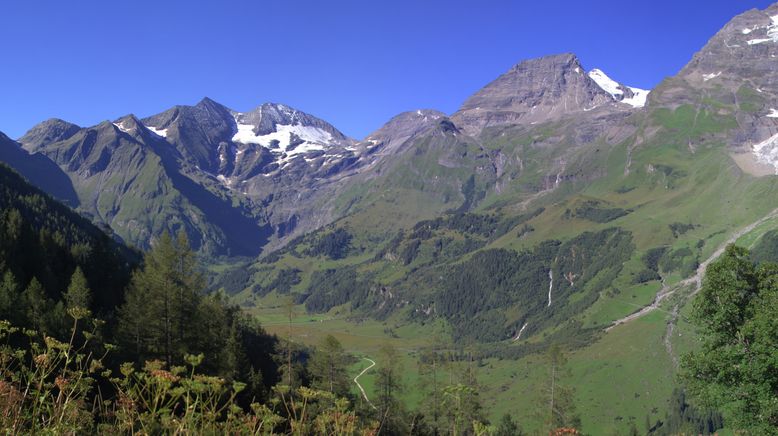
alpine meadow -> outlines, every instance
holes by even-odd
[[[86,121],[116,116],[112,100],[123,94],[137,108],[169,107],[175,96],[218,90],[193,105],[178,105],[149,116],[125,115],[84,126],[54,117],[0,138],[0,428],[3,434],[410,435],[629,435],[778,435],[778,4],[695,2],[700,16],[665,17],[675,9],[645,4],[670,22],[700,21],[686,29],[645,17],[633,36],[591,24],[572,45],[632,43],[642,34],[656,57],[682,46],[684,32],[707,43],[684,56],[685,66],[655,76],[655,86],[627,86],[592,65],[599,47],[579,55],[555,49],[563,37],[521,38],[491,21],[503,15],[520,26],[562,28],[583,9],[582,21],[632,4],[599,0],[592,7],[556,2],[564,19],[539,12],[544,6],[489,0],[482,4],[404,4],[395,12],[386,4],[241,2],[178,4],[168,30],[136,22],[135,7],[95,4],[87,16],[112,20],[85,25],[87,5],[57,6],[42,16],[22,5],[0,7],[54,44],[48,69],[24,63],[18,54],[34,43],[0,33],[7,72],[0,74],[0,129],[20,129],[21,112],[36,116],[67,107]],[[216,101],[221,95],[237,104],[261,91],[274,98],[295,85],[301,69],[329,98],[304,104],[340,111],[356,97],[371,107],[353,108],[352,119],[367,119],[404,98],[447,105],[450,88],[469,89],[457,80],[477,70],[494,78],[449,110],[415,109],[397,114],[360,140],[326,120],[281,103],[266,103],[241,112]],[[522,60],[500,74],[478,59],[500,56],[513,37]],[[66,44],[120,34],[111,46],[122,56]],[[637,51],[610,54],[612,64],[641,63]],[[461,19],[473,24],[451,41],[433,32],[456,28]],[[361,17],[336,45],[340,17]],[[397,67],[372,65],[371,44]],[[364,78],[330,82],[332,68]],[[39,80],[61,89],[54,95],[35,89]],[[676,35],[678,47],[663,47],[665,30]],[[453,52],[467,67],[438,62]],[[246,56],[224,63],[221,55],[232,49]],[[160,14],[172,6],[148,4],[146,13]],[[199,90],[199,73],[219,83]],[[390,56],[407,49],[419,64]],[[507,36],[492,45],[479,32]],[[92,93],[65,98],[80,87],[94,87]],[[31,103],[14,104],[17,87]],[[730,14],[722,28],[713,12]],[[414,15],[435,21],[419,27]],[[66,51],[78,61],[58,62]],[[406,35],[428,35],[428,40],[414,41]],[[623,20],[640,20],[627,10]]]

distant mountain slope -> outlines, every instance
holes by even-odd
[[[651,303],[663,283],[687,277],[737,229],[759,221],[774,209],[778,184],[774,171],[755,172],[740,160],[745,155],[760,159],[775,155],[766,141],[778,136],[778,115],[772,116],[770,103],[778,88],[772,52],[778,49],[778,39],[771,39],[778,22],[778,4],[765,11],[751,11],[732,20],[680,72],[649,92],[619,84],[599,70],[585,71],[573,54],[524,61],[473,95],[451,118],[433,111],[407,112],[396,117],[361,143],[373,147],[372,161],[356,174],[337,200],[348,210],[342,218],[241,269],[242,283],[222,281],[237,298],[251,302],[271,293],[291,293],[311,311],[341,313],[422,324],[444,320],[452,330],[454,340],[471,339],[492,344],[496,353],[522,354],[526,349],[504,347],[510,339],[548,342],[551,338],[584,344],[611,322]],[[714,65],[723,73],[705,76]],[[727,37],[740,46],[726,48]]]
[[[112,311],[122,300],[122,293],[129,279],[130,270],[140,259],[139,255],[112,239],[100,229],[81,216],[26,181],[17,173],[5,165],[0,163],[0,274],[10,270],[22,290],[34,277],[42,284],[49,297],[56,301],[61,297],[63,283],[68,283],[76,265],[82,269],[93,292],[96,311]]]
[[[32,183],[58,199],[74,207],[79,205],[78,196],[65,172],[45,156],[37,153],[30,154],[17,143],[0,132],[0,161],[12,167]]]

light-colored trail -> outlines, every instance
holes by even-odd
[[[699,265],[695,274],[671,287],[666,285],[663,278],[662,286],[656,295],[652,303],[636,312],[615,321],[604,331],[609,331],[619,325],[629,322],[657,309],[661,302],[678,290],[690,285],[695,286],[690,296],[694,296],[700,290],[703,278],[708,266],[722,255],[728,245],[733,243],[742,236],[750,232],[763,223],[778,216],[778,207],[768,214],[756,221],[740,229],[733,234],[713,252],[711,256]]]
[[[371,364],[360,372],[353,380],[357,386],[366,402],[374,409],[377,409],[369,400],[363,387],[359,382],[358,379],[368,371],[376,365],[376,363],[374,360],[367,358],[362,359],[369,361]]]

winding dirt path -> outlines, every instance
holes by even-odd
[[[374,360],[365,357],[362,359],[369,361],[371,364],[360,372],[353,380],[357,386],[366,402],[374,409],[378,409],[369,400],[363,386],[359,383],[358,379],[377,364]]]
[[[750,232],[763,223],[778,216],[778,207],[765,216],[754,222],[740,229],[734,233],[713,252],[711,256],[699,265],[695,275],[681,281],[673,286],[667,286],[663,277],[662,282],[662,286],[656,295],[652,303],[636,312],[615,321],[604,330],[607,332],[617,326],[628,322],[638,318],[658,308],[661,302],[678,290],[690,285],[694,285],[694,289],[689,296],[692,297],[698,293],[701,287],[702,281],[708,266],[722,255],[728,245],[734,242],[742,236]]]

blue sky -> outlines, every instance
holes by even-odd
[[[4,1],[0,6],[0,131],[17,138],[35,123],[54,116],[85,126],[131,113],[144,117],[178,104],[194,104],[206,95],[236,110],[247,111],[266,101],[285,103],[329,121],[347,134],[360,139],[401,111],[432,108],[451,113],[475,91],[523,59],[564,52],[576,52],[587,69],[600,68],[615,79],[631,86],[651,88],[665,77],[676,73],[707,40],[735,14],[755,7],[764,9],[771,1],[747,0],[664,0],[642,1],[475,0],[235,1],[63,1]]]

